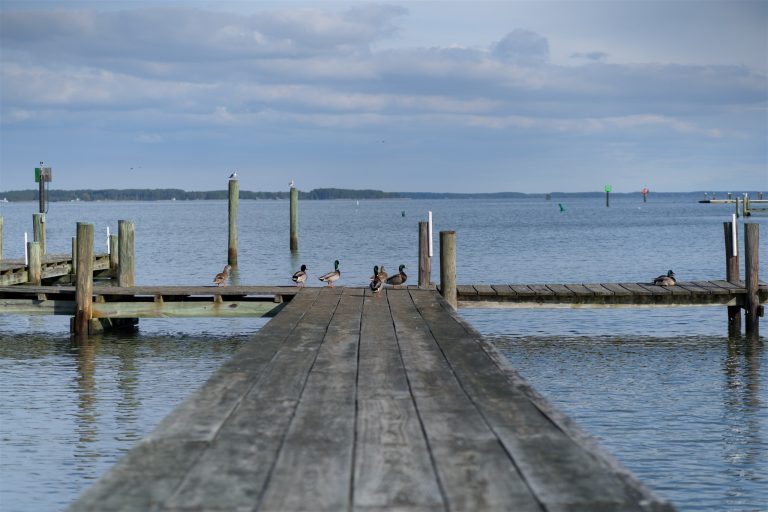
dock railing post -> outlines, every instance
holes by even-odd
[[[91,318],[92,308],[93,276],[93,241],[94,237],[93,224],[85,223],[77,223],[77,242],[76,263],[77,267],[76,282],[76,297],[75,314],[73,330],[75,335],[87,335]]]
[[[45,220],[45,213],[33,213],[33,240],[40,244],[41,255],[46,255],[46,243]]]
[[[419,221],[419,265],[418,286],[421,288],[425,288],[429,287],[431,279],[431,258],[429,254],[429,225],[428,221]]]
[[[457,308],[456,267],[456,231],[440,231],[440,293],[451,306],[455,309]]]
[[[131,287],[135,286],[135,249],[134,244],[135,234],[135,230],[133,222],[128,220],[118,220],[118,260],[117,285],[123,287]]]
[[[41,246],[39,242],[27,242],[29,264],[28,265],[28,283],[39,287],[42,283],[42,257]]]
[[[723,223],[724,229],[725,250],[726,262],[726,280],[730,282],[738,283],[740,274],[738,252],[738,230],[735,221]],[[741,306],[727,306],[728,322],[728,334],[732,337],[739,336],[741,332]]]
[[[237,224],[237,214],[239,199],[239,182],[237,179],[229,178],[228,195],[228,264],[234,267],[237,266],[238,255]]]
[[[290,187],[290,251],[294,252],[298,251],[298,191],[296,187]]]
[[[115,279],[117,276],[119,266],[119,248],[118,235],[110,234],[108,244],[109,242],[109,258],[110,276]]]
[[[745,223],[744,228],[745,283],[746,287],[745,316],[746,332],[748,337],[759,337],[759,318],[761,310],[758,293],[759,283],[759,224],[755,223]]]

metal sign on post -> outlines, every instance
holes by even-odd
[[[604,189],[606,193],[610,193],[612,190],[612,188],[610,184],[606,184],[604,188]]]

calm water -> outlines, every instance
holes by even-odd
[[[764,382],[768,363],[764,341],[727,340],[724,308],[624,309],[620,310],[462,310],[462,314],[483,334],[493,339],[526,378],[595,437],[654,490],[684,510],[765,510],[768,502],[768,394]],[[458,231],[458,281],[467,283],[624,281],[645,280],[673,268],[680,279],[721,279],[724,273],[722,222],[730,218],[731,207],[697,204],[692,196],[674,196],[643,203],[637,198],[612,198],[610,210],[598,199],[568,199],[562,214],[555,201],[525,200],[350,201],[302,202],[300,206],[300,254],[292,256],[288,250],[288,203],[283,201],[241,201],[239,215],[239,270],[234,279],[241,284],[291,284],[290,275],[302,262],[310,268],[310,279],[332,269],[333,259],[340,259],[344,285],[365,285],[373,264],[384,264],[391,273],[402,262],[415,279],[417,264],[417,221],[434,211],[436,253],[441,228]],[[71,347],[66,317],[0,316],[0,511],[61,510],[205,379],[213,370],[266,322],[262,319],[193,319],[142,320],[138,334],[103,337],[84,350]],[[104,250],[107,225],[116,233],[118,218],[135,221],[137,241],[137,284],[207,284],[227,261],[227,202],[175,202],[151,203],[52,203],[46,222],[49,252],[68,252],[77,220],[95,223],[98,249]],[[5,257],[23,257],[23,231],[30,231],[36,203],[0,205],[5,221]],[[760,260],[768,262],[766,216],[749,219],[763,224]],[[433,279],[439,276],[436,258]]]

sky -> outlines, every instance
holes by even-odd
[[[53,168],[53,188],[181,188],[187,190],[225,189],[228,175],[237,170],[242,190],[286,190],[291,179],[300,190],[328,187],[393,191],[494,192],[600,191],[608,183],[616,191],[768,190],[768,1],[727,0],[559,0],[474,2],[139,1],[0,1],[0,190],[34,189],[34,168],[42,161]]]

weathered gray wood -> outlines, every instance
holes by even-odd
[[[419,236],[418,259],[419,264],[418,283],[418,287],[425,288],[429,287],[431,280],[431,271],[432,269],[431,258],[429,254],[429,222],[425,221],[419,221]]]
[[[436,310],[437,297],[425,295],[418,291],[411,291],[415,301],[462,386],[481,412],[511,456],[538,500],[548,510],[593,510],[598,507],[607,510],[642,510],[639,500],[638,490],[634,483],[615,471],[612,463],[590,451],[573,436],[569,436],[561,425],[557,424],[523,394],[510,392],[510,380],[503,369],[496,365],[481,348],[482,344],[455,314],[453,322],[447,321]],[[671,508],[656,501],[658,509]],[[445,312],[453,313],[448,307]]]
[[[478,284],[474,286],[478,296],[484,296],[497,297],[497,292],[491,285]]]
[[[546,285],[547,290],[548,289],[558,297],[564,297],[569,298],[574,296],[575,294],[574,292],[564,285],[560,284],[550,284]]]
[[[235,179],[230,179],[228,183],[228,264],[234,267],[237,266],[238,258],[238,245],[237,222],[237,216],[239,200],[239,181]]]
[[[119,245],[118,240],[119,240],[117,235],[111,234],[109,237],[109,263],[110,275],[113,277],[117,277],[119,266]]]
[[[578,297],[592,297],[598,295],[594,291],[581,284],[565,284],[566,288]]]
[[[117,285],[123,287],[131,287],[135,286],[135,228],[133,222],[128,220],[118,220],[118,253],[118,262]]]
[[[493,284],[492,287],[496,292],[496,293],[500,298],[507,297],[516,297],[517,293],[508,285],[504,284]]]
[[[298,232],[298,191],[296,187],[291,187],[290,190],[290,250],[293,252],[298,251],[298,239],[299,241]]]
[[[706,289],[709,294],[718,295],[727,295],[733,292],[726,289],[717,285],[710,281],[692,281],[691,283],[696,286]]]
[[[76,265],[77,269],[76,280],[74,333],[79,336],[88,335],[88,328],[91,317],[93,278],[93,239],[94,235],[93,224],[85,223],[77,223],[77,244]]]
[[[510,288],[520,297],[533,297],[537,293],[527,286],[522,284],[509,284]]]
[[[464,297],[473,296],[477,295],[478,293],[474,286],[470,285],[457,285],[456,288],[457,294]]]
[[[644,288],[637,283],[617,283],[622,287],[628,290],[631,294],[635,295],[648,296],[652,295],[652,292]]]
[[[616,297],[625,296],[632,296],[633,292],[624,287],[617,283],[603,283],[600,285],[613,293]]]
[[[537,296],[546,297],[553,296],[556,294],[551,290],[544,284],[529,284],[528,286]]]
[[[42,250],[39,242],[27,242],[27,249],[29,262],[28,271],[28,283],[34,286],[40,286],[42,282]]]
[[[614,292],[600,284],[594,283],[586,283],[582,285],[597,296],[610,296],[614,295]]]
[[[455,308],[458,307],[457,299],[456,280],[456,231],[440,231],[440,287],[441,295],[446,298],[447,302]]]
[[[41,255],[46,255],[46,238],[45,213],[33,213],[33,240],[39,243],[40,247]]]
[[[747,335],[756,339],[759,335],[760,300],[758,296],[759,280],[759,224],[755,223],[745,223],[744,230],[745,283],[746,287],[745,314],[745,330]]]

